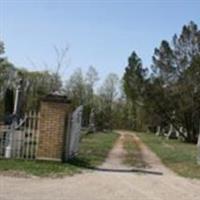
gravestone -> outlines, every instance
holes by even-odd
[[[177,139],[179,136],[179,134],[177,130],[176,131],[174,127],[171,123],[170,125],[170,128],[168,134],[167,135],[167,139]]]
[[[161,127],[159,125],[157,128],[156,134],[154,135],[159,136],[161,135]]]

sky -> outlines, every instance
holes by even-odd
[[[180,33],[183,25],[188,23],[192,20],[200,26],[200,0],[106,0],[23,0],[0,0],[0,38],[5,44],[6,55],[10,61],[18,67],[23,67],[32,70],[41,70],[48,69],[53,70],[55,65],[56,55],[53,47],[55,46],[59,49],[63,48],[67,46],[69,48],[66,59],[65,66],[65,70],[61,72],[64,79],[67,79],[76,68],[80,68],[85,72],[91,64],[98,70],[100,78],[104,78],[109,73],[116,73],[121,77],[127,64],[127,60],[132,51],[136,51],[141,58],[145,67],[151,66],[153,52],[155,47],[159,47],[161,40],[165,39],[169,41],[175,33]]]

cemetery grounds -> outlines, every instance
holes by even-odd
[[[114,146],[108,155],[105,161],[103,162],[106,152],[101,153],[100,151],[96,152],[94,149],[82,151],[82,153],[87,153],[88,155],[86,160],[80,157],[71,165],[75,164],[87,168],[80,173],[73,176],[64,176],[61,178],[50,177],[42,178],[37,176],[27,177],[19,177],[1,176],[0,183],[1,187],[0,195],[0,199],[5,200],[9,200],[13,199],[18,200],[26,200],[45,199],[52,200],[56,199],[83,200],[98,199],[119,200],[123,199],[130,200],[134,199],[139,200],[169,200],[167,199],[195,200],[199,199],[199,195],[200,181],[196,179],[185,178],[177,175],[178,171],[175,172],[163,165],[161,161],[142,141],[143,140],[151,147],[149,138],[145,140],[144,135],[140,136],[142,140],[133,132],[119,131],[120,135],[116,141],[116,135],[114,134],[111,140],[116,142]],[[107,138],[102,144],[96,145],[100,150],[103,147],[108,150],[112,142]],[[169,163],[163,157],[159,155],[164,163],[170,167]],[[129,145],[132,140],[132,144],[138,144],[133,150]],[[98,156],[97,157],[89,156],[91,151]],[[91,144],[90,148],[94,148],[90,139],[94,136],[89,136]],[[101,166],[91,169],[91,166],[96,166],[100,164]],[[135,155],[136,158],[131,159],[131,155]],[[100,133],[98,137],[103,137]],[[197,174],[196,178],[199,178]]]

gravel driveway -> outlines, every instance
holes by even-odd
[[[71,177],[67,177],[59,179],[41,178],[21,178],[0,176],[0,200],[200,200],[200,181],[183,178],[178,176],[162,165],[160,161],[133,133],[121,131],[121,135],[105,162],[100,168],[105,170],[88,171]],[[122,147],[123,138],[129,134],[133,135],[134,139],[141,143],[142,148],[142,152],[146,162],[152,167],[147,170],[163,172],[163,175],[157,175],[146,173],[138,173],[130,172],[130,168],[121,163],[123,157],[126,153]]]

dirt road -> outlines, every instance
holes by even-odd
[[[178,176],[163,166],[159,159],[132,133],[128,132],[120,132],[121,136],[107,158],[104,164],[100,168],[103,170],[90,171],[86,171],[82,174],[76,175],[72,177],[67,177],[60,179],[38,178],[21,178],[0,176],[0,200],[170,200],[200,200],[200,181],[187,179]],[[163,175],[158,175],[146,173],[142,173],[130,172],[130,168],[122,164],[122,159],[126,152],[124,150],[122,145],[123,139],[128,134],[132,134],[135,140],[138,140],[142,148],[142,152],[146,162],[152,167],[147,170],[163,172]]]

